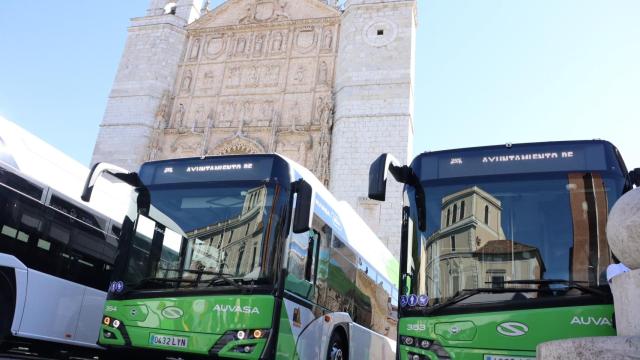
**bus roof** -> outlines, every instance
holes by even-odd
[[[585,140],[581,141],[564,141],[500,145],[447,150],[423,153],[415,158],[411,166],[421,180],[425,181],[463,177],[520,174],[600,171],[621,176],[626,176],[627,170],[616,148],[610,142],[602,140]]]
[[[55,190],[77,202],[81,202],[80,197],[89,169],[51,145],[12,122],[0,116],[0,162],[13,168],[23,175]],[[96,189],[96,195],[88,206],[105,215],[117,221],[122,221],[128,205],[130,189],[126,184],[112,183],[102,178]],[[112,200],[122,198],[121,202]]]

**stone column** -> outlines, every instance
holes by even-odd
[[[607,227],[607,234],[610,247],[618,259],[632,271],[621,274],[613,278],[611,286],[614,298],[617,332],[619,336],[640,336],[640,188],[636,188],[618,200],[611,211]]]

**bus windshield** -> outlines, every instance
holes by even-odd
[[[606,286],[606,267],[611,263],[611,255],[605,235],[605,228],[609,209],[622,192],[624,183],[591,171],[561,174],[464,177],[422,182],[426,200],[426,231],[422,232],[414,224],[408,247],[405,288],[405,294],[428,295],[428,306],[440,305],[460,296],[466,291],[474,293],[457,304],[490,303],[535,300],[542,297],[579,295],[585,293],[584,288]],[[415,199],[412,188],[408,187],[408,199]],[[411,207],[412,219],[416,219],[414,202]]]
[[[168,184],[149,186],[152,206],[148,216],[139,215],[123,280],[129,290],[151,289],[156,290],[178,288],[182,290],[206,288],[220,286],[239,285],[246,281],[253,282],[268,277],[264,260],[265,248],[272,229],[271,223],[279,223],[279,216],[273,209],[279,186],[265,181],[236,181],[199,184]]]

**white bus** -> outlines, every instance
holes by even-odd
[[[116,261],[100,334],[99,345],[134,356],[139,353],[157,358],[166,357],[232,359],[395,359],[398,262],[384,245],[347,204],[338,202],[308,170],[277,154],[226,156],[168,160],[143,164],[138,175],[107,164],[98,164],[87,183],[84,200],[90,198],[93,182],[105,171],[129,183],[138,192],[132,198],[130,212],[123,222],[119,256]]]
[[[105,200],[114,194],[103,192],[120,187],[104,181],[103,191],[88,205],[79,200],[81,186],[89,170],[15,124],[0,118],[0,344],[4,351],[19,349],[33,353],[51,350],[77,350],[96,349],[100,321],[111,271],[117,250],[119,225],[115,220],[121,213],[120,222],[126,211],[115,207]]]

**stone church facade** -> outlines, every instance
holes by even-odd
[[[297,161],[313,171],[339,199],[348,201],[398,256],[402,189],[398,185],[389,184],[387,203],[366,200],[369,164],[381,153],[390,152],[403,160],[409,160],[413,135],[412,94],[417,4],[415,0],[348,0],[341,5],[321,0],[228,0],[211,11],[203,0],[151,0],[146,16],[133,19],[123,55],[109,99],[94,152],[93,162],[108,161],[135,171],[143,161],[194,156],[277,152]]]

